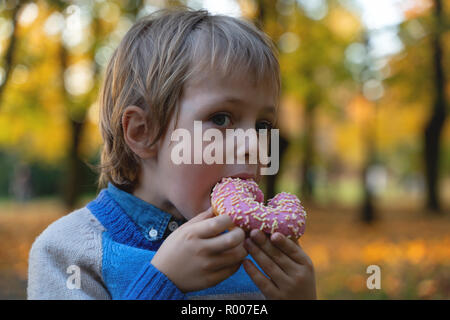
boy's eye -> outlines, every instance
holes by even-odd
[[[212,116],[210,120],[216,125],[225,127],[230,125],[231,121],[231,119],[229,115],[225,114],[217,114],[213,116]]]
[[[256,130],[265,129],[269,130],[273,128],[273,126],[271,122],[267,121],[260,121],[262,122],[258,122],[255,126],[255,128]]]

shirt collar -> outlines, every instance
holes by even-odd
[[[120,189],[109,182],[107,189],[110,194],[130,218],[140,229],[147,240],[156,241],[165,238],[179,226],[185,222],[185,220],[180,220],[176,219],[170,214],[135,196],[127,192]]]

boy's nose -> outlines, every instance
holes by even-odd
[[[252,134],[246,134],[244,138],[238,139],[236,147],[236,158],[241,161],[237,161],[237,163],[242,163],[242,159],[246,161],[244,163],[257,164],[258,158],[258,136],[256,130],[252,129]]]

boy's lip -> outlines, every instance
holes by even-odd
[[[253,179],[253,181],[257,182],[257,178],[255,174],[243,172],[232,175],[226,176],[222,178],[214,184],[211,188],[211,192],[213,191],[214,187],[217,183],[221,182],[223,178],[229,177],[230,178],[239,178],[243,180]]]
[[[256,175],[251,173],[247,173],[241,172],[243,173],[239,173],[228,177],[235,178],[239,178],[244,180],[253,179],[255,182],[256,180]]]

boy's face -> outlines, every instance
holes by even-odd
[[[149,181],[144,181],[150,185],[148,190],[157,191],[162,203],[169,204],[171,208],[169,212],[179,218],[183,217],[188,220],[210,207],[210,196],[213,186],[224,177],[254,178],[256,182],[260,180],[260,164],[249,164],[248,158],[249,144],[245,145],[246,159],[245,164],[237,164],[237,150],[235,149],[233,164],[207,164],[201,155],[201,164],[194,164],[194,121],[202,121],[202,133],[211,128],[215,128],[221,131],[223,135],[223,145],[226,145],[225,129],[270,129],[275,122],[276,114],[273,88],[268,85],[255,87],[245,75],[232,78],[219,79],[214,72],[204,73],[204,78],[200,79],[185,86],[181,97],[177,129],[186,129],[191,135],[191,164],[175,164],[172,158],[172,149],[181,142],[171,141],[172,133],[175,129],[175,116],[173,116],[166,133],[159,142],[156,160],[151,172],[147,176]],[[212,143],[213,140],[202,142],[202,150]],[[235,98],[236,102],[226,100]],[[224,148],[223,152],[224,158],[226,153]]]

